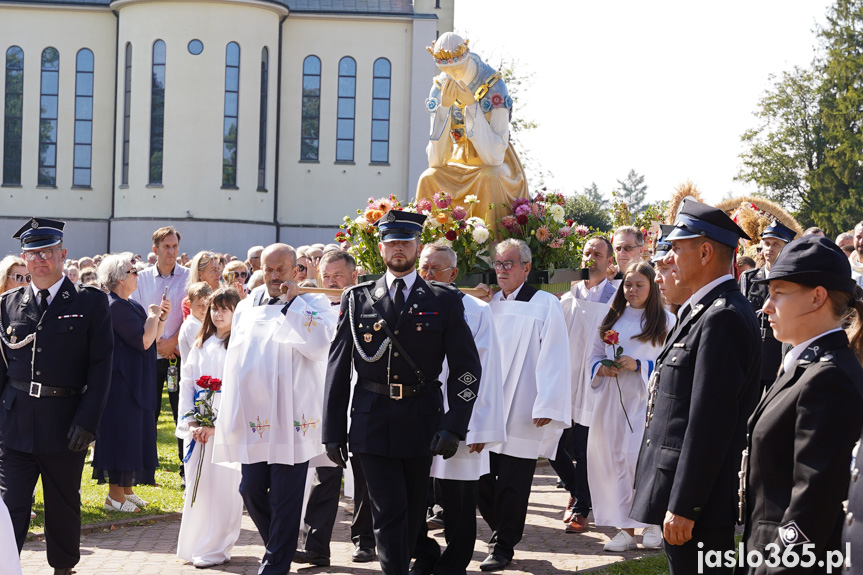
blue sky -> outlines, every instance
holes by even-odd
[[[722,3],[687,0],[622,0],[589,2],[581,0],[458,0],[455,11],[455,31],[470,38],[471,47],[493,65],[515,58],[519,74],[533,73],[532,83],[521,93],[518,113],[540,125],[523,139],[537,161],[553,175],[545,182],[565,193],[580,191],[594,181],[607,196],[631,168],[646,176],[649,200],[668,198],[676,186],[689,178],[697,184],[708,202],[753,192],[755,188],[733,180],[740,167],[741,133],[757,124],[752,114],[762,93],[769,85],[768,76],[812,62],[816,23],[823,23],[829,0],[728,0]]]

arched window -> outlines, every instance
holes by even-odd
[[[344,57],[339,61],[337,124],[336,161],[352,162],[354,158],[354,136],[355,114],[356,84],[356,61],[350,57]]]
[[[37,184],[41,186],[56,186],[56,150],[58,121],[59,52],[54,48],[50,47],[42,51],[41,68],[40,112],[39,139],[39,160]]]
[[[262,49],[261,64],[260,105],[259,136],[259,149],[258,178],[257,189],[260,191],[266,191],[266,162],[267,140],[267,117],[268,95],[268,50],[266,46]]]
[[[22,122],[24,63],[24,52],[19,46],[11,46],[6,53],[5,84],[5,100],[3,174],[2,184],[7,185],[21,185]]]
[[[158,40],[153,44],[152,63],[150,130],[149,184],[161,184],[163,172],[164,107],[165,99],[166,46],[164,41]]]
[[[132,72],[132,48],[131,43],[127,43],[125,49],[124,93],[123,132],[122,166],[121,181],[121,185],[128,185],[129,181],[129,164],[130,130],[131,98]]]
[[[236,187],[237,181],[236,173],[237,169],[238,126],[240,55],[240,48],[237,43],[232,42],[227,45],[226,52],[225,87],[224,112],[223,155],[222,187]]]
[[[92,151],[93,95],[94,83],[94,56],[91,50],[84,48],[79,51],[76,58],[75,117],[73,168],[73,186],[89,187],[91,183]]]
[[[373,69],[372,131],[371,142],[371,162],[380,163],[388,163],[390,110],[391,76],[391,63],[385,58],[380,58],[375,61]]]
[[[305,58],[303,65],[301,140],[301,161],[318,161],[319,143],[320,113],[321,79],[321,62],[319,58],[313,55]]]

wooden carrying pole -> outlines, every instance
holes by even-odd
[[[340,297],[344,289],[333,288],[301,287],[299,289],[300,294],[321,294],[334,297]],[[459,287],[458,289],[464,293],[481,299],[489,293],[479,288]]]

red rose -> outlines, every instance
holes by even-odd
[[[212,378],[209,376],[201,376],[196,382],[196,384],[200,387],[207,389],[209,389],[209,383]]]
[[[574,222],[575,221],[571,219],[567,219],[566,222],[567,226],[572,226]]]
[[[336,233],[335,237],[336,241],[341,242],[347,241],[346,240],[346,235],[345,233],[340,231]]]
[[[457,232],[453,230],[450,230],[446,232],[445,236],[447,240],[451,241],[455,241],[457,238]]]
[[[619,334],[614,330],[609,330],[604,333],[602,339],[603,343],[610,345],[617,345],[619,340]]]
[[[517,223],[520,225],[526,225],[528,222],[528,216],[523,214],[516,217]]]
[[[210,380],[210,389],[217,392],[220,391],[222,384],[221,380],[214,378]]]

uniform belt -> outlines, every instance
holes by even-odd
[[[80,388],[64,387],[56,387],[44,385],[38,382],[26,382],[18,380],[10,379],[9,384],[14,388],[28,393],[30,396],[38,398],[43,397],[59,397],[63,398],[78,395],[83,395],[86,391],[87,385]]]
[[[372,392],[387,396],[395,400],[400,400],[404,398],[420,395],[427,393],[437,388],[437,386],[432,384],[405,385],[401,384],[383,384],[363,379],[360,379],[357,384],[362,388]]]

